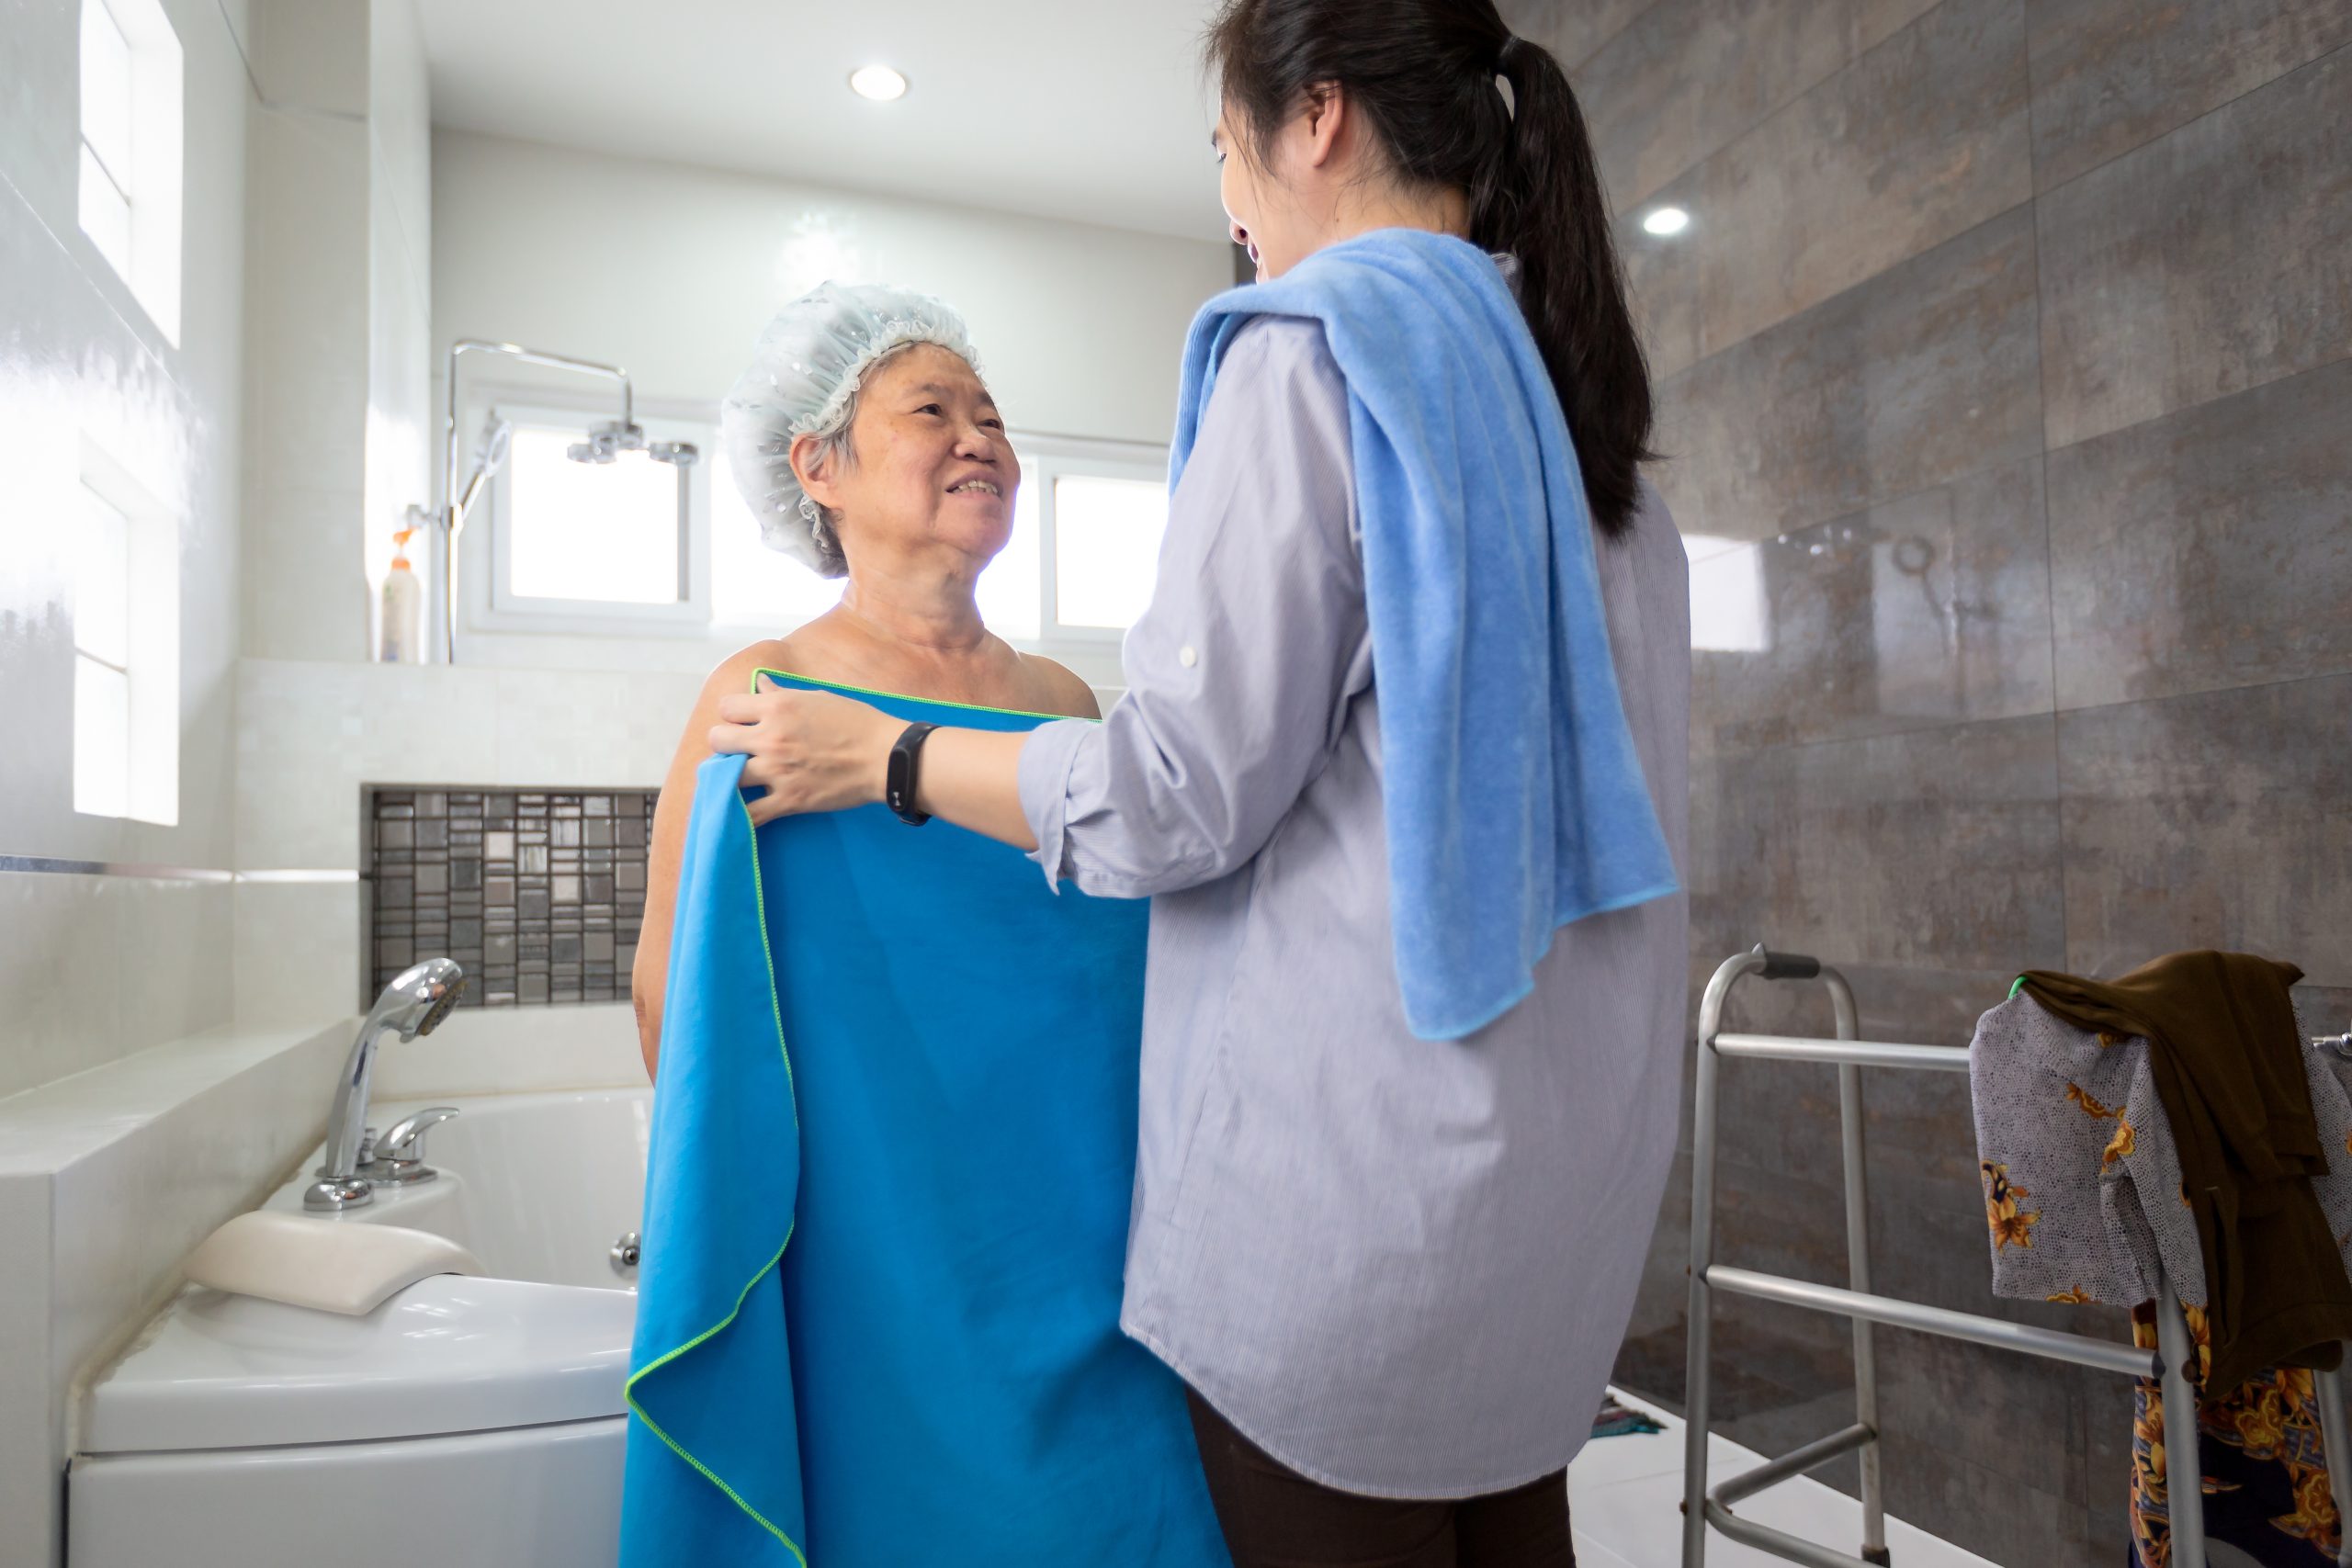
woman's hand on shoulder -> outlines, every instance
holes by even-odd
[[[745,755],[742,786],[766,792],[746,803],[754,825],[786,815],[843,809],[884,800],[888,755],[904,722],[864,703],[831,693],[781,689],[761,676],[757,691],[722,695],[718,705],[718,722],[708,730],[708,744],[714,753]]]

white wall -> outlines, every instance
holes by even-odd
[[[243,652],[256,658],[365,660],[372,648],[369,549],[379,575],[404,506],[428,501],[430,219],[428,87],[422,43],[412,0],[253,0],[247,43],[261,96],[251,128],[254,199],[248,214],[246,425],[252,435],[244,456]]]
[[[405,507],[430,502],[430,88],[412,0],[254,0],[254,62],[266,102],[254,114],[254,192],[249,217],[245,627],[238,685],[236,869],[357,872],[358,781],[401,779],[401,761],[433,764],[431,750],[384,743],[390,714],[417,713],[427,734],[437,732],[418,682],[370,683],[375,592]],[[357,1005],[360,886],[348,881],[239,883],[234,894],[237,1013],[241,1021],[299,1024],[350,1012]]]
[[[189,1244],[253,1198],[317,1136],[353,1001],[341,991],[288,1032],[235,1030],[235,953],[263,976],[281,972],[288,955],[234,940],[251,890],[228,880],[240,857],[237,773],[240,651],[364,659],[368,510],[423,501],[429,378],[429,138],[424,63],[411,0],[162,0],[184,54],[182,298],[177,344],[158,331],[77,227],[78,0],[29,0],[0,22],[0,856],[21,857],[0,875],[0,1255],[11,1260],[0,1305],[0,1563],[54,1563],[72,1380],[151,1311]],[[77,815],[73,808],[74,630],[68,567],[85,438],[107,451],[178,524],[178,820],[169,827]],[[356,886],[322,888],[334,910],[356,908]],[[78,874],[53,863],[112,863],[119,874]]]
[[[245,17],[243,1],[163,0],[183,53],[184,110],[181,333],[176,345],[159,331],[77,226],[78,1],[39,0],[9,6],[0,28],[0,855],[220,870],[232,863],[232,723],[238,630],[240,400],[247,78],[231,27]],[[0,871],[0,1096],[123,1059],[143,1048],[226,1022],[231,1013],[230,886],[223,881]],[[179,543],[178,821],[170,827],[75,814],[73,786],[74,644],[68,564],[84,436],[102,446],[176,520]],[[0,1254],[10,1260],[0,1295],[0,1562],[42,1564],[54,1559],[63,1385],[74,1358],[113,1325],[107,1282],[131,1274],[135,1238],[58,1220],[47,1180],[0,1181]],[[78,1289],[52,1295],[52,1262]]]
[[[77,225],[79,0],[39,0],[9,8],[0,59],[0,855],[219,869],[232,864],[232,711],[238,626],[240,400],[246,75],[217,0],[165,0],[185,58],[182,330],[176,346],[162,334]],[[225,883],[0,872],[0,1096],[226,1021],[231,1006]],[[68,566],[85,434],[179,522],[179,799],[175,826],[76,815],[73,784],[74,643]]]
[[[754,337],[779,305],[826,277],[904,284],[944,298],[967,316],[993,391],[1014,430],[1162,443],[1172,432],[1179,353],[1196,307],[1230,283],[1229,246],[1215,234],[1195,242],[986,211],[981,189],[969,209],[939,207],[693,167],[614,157],[444,129],[434,137],[434,311],[436,377],[451,340],[469,335],[519,343],[627,367],[643,402],[707,414],[744,367]],[[741,638],[597,640],[476,633],[463,656],[482,662],[705,671]],[[512,383],[534,378],[473,357],[460,374]],[[1116,682],[1116,657],[1106,655],[1089,679]],[[573,378],[570,389],[596,396],[595,383]]]

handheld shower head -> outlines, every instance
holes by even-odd
[[[498,414],[493,411],[485,428],[484,443],[480,461],[486,469],[493,471],[503,465],[508,454],[513,429],[513,420]]]
[[[460,524],[474,505],[482,488],[504,462],[510,447],[513,426],[512,421],[492,411],[485,424],[482,443],[475,468],[456,503],[455,513]]]
[[[466,984],[461,966],[445,956],[424,960],[397,976],[380,996],[373,1016],[379,1027],[397,1029],[403,1042],[429,1033],[441,1023],[457,1002]]]
[[[424,960],[399,975],[383,989],[357,1033],[338,1081],[326,1131],[324,1178],[305,1193],[305,1209],[333,1212],[357,1206],[369,1201],[369,1184],[357,1174],[376,1043],[385,1031],[395,1031],[403,1042],[435,1031],[456,1004],[466,983],[461,966],[445,956]]]

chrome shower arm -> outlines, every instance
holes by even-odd
[[[443,599],[446,660],[455,663],[455,626],[458,598],[458,545],[466,516],[480,490],[481,476],[459,490],[460,441],[458,430],[458,360],[468,353],[496,354],[530,364],[609,378],[620,384],[621,428],[633,427],[633,387],[628,372],[621,367],[495,340],[466,338],[453,342],[447,358],[445,383],[445,456],[440,507],[435,516],[444,536]]]

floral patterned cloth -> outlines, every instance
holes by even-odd
[[[2208,1297],[2196,1225],[2181,1193],[2180,1164],[2150,1070],[2145,1039],[2076,1029],[2021,992],[1981,1016],[1971,1045],[1970,1074],[1992,1259],[1994,1293],[2003,1297],[2135,1306],[2154,1297],[2159,1261],[2182,1302],[2201,1306]],[[2323,1211],[2341,1247],[2352,1238],[2352,1098],[2339,1074],[2352,1077],[2352,1066],[2322,1050],[2307,1050],[2304,1061],[2321,1145],[2346,1154],[2316,1186]],[[2298,1028],[2310,1038],[2309,1021],[2299,1016]]]
[[[2180,1167],[2149,1068],[2144,1039],[2084,1031],[2056,1018],[2020,993],[1981,1016],[1971,1048],[1970,1075],[1996,1296],[2130,1306],[2135,1344],[2154,1348],[2157,1263],[2169,1272],[2199,1348],[2198,1383],[2211,1357],[2204,1269],[2193,1220],[2180,1192]],[[2276,1367],[2221,1395],[2199,1395],[2198,1414],[2207,1539],[2233,1546],[2268,1568],[2334,1568],[2338,1533],[2311,1371]],[[2141,1379],[2135,1397],[2129,1568],[2168,1568],[2171,1558],[2164,1404],[2159,1383]],[[2346,1152],[2316,1190],[2340,1247],[2352,1238],[2352,1062],[2316,1048],[2304,1056],[2317,1128],[2324,1149]],[[2298,1026],[2307,1040],[2314,1032],[2299,1014]]]
[[[2330,1488],[2312,1371],[2277,1367],[2219,1397],[2199,1397],[2198,1417],[2206,1539],[2231,1544],[2267,1568],[2335,1568],[2339,1524]],[[2130,1568],[2168,1568],[2171,1551],[2165,1411],[2161,1386],[2150,1378],[2137,1385],[2133,1435]],[[2198,1348],[2200,1373],[2211,1351],[2205,1311],[2191,1305],[2185,1312]],[[2154,1309],[2144,1304],[2132,1309],[2133,1342],[2144,1348],[2155,1347]]]

